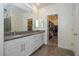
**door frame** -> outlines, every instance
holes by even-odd
[[[47,43],[48,45],[49,35],[49,23],[48,16],[53,15],[57,15],[58,19],[59,18],[57,13],[55,14],[51,14],[47,16]],[[58,28],[59,26],[59,20],[58,22]],[[57,48],[58,46],[58,42],[57,43]],[[58,37],[58,33],[59,33],[58,31],[57,35]],[[58,41],[58,39],[56,40]]]

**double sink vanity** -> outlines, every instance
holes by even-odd
[[[4,12],[4,55],[7,56],[28,56],[32,54],[34,52],[40,47],[42,46],[44,42],[43,43],[44,37],[44,31],[43,32],[44,29],[43,20],[42,19],[37,21],[38,18],[35,18],[38,17],[38,15],[36,16],[36,15],[33,10],[29,10],[29,8],[23,4],[22,4],[25,8],[22,9],[21,7],[20,9],[20,5],[20,4],[10,4],[8,3],[6,4],[4,4],[4,10],[3,8]],[[17,5],[18,5],[19,5],[18,7]],[[41,30],[42,28],[43,30]],[[31,16],[32,15],[34,16]]]
[[[32,54],[34,52],[44,44],[43,39],[44,41],[44,31],[40,30],[38,31],[31,31],[17,32],[9,32],[11,33],[8,32],[4,34],[4,41],[5,43],[4,44],[5,48],[4,46],[5,50],[4,48],[5,54],[4,52],[5,56],[28,56]]]

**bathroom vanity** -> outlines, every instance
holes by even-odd
[[[28,7],[24,7],[29,10],[25,10],[19,7],[16,6],[18,5],[12,4],[4,4],[4,55],[7,56],[28,56],[32,54],[34,52],[40,47],[43,45],[44,36],[44,32],[43,29],[44,31],[43,21],[37,20],[38,19],[34,17],[38,17],[32,12],[33,10],[28,9]],[[35,15],[35,16],[32,17],[31,15]],[[36,31],[33,31],[34,30]]]
[[[34,52],[44,44],[43,42],[44,38],[44,31],[32,31],[26,32],[28,31],[24,32],[17,32],[15,36],[13,35],[12,37],[11,33],[9,33],[5,34],[5,38],[4,42],[5,40],[4,47],[5,45],[4,50],[5,54],[4,52],[5,56],[28,56],[32,54]]]

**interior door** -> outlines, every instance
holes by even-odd
[[[75,4],[75,13],[76,11],[75,16],[75,21],[76,19],[75,26],[75,35],[74,33],[75,37],[75,43],[74,41],[75,47],[74,45],[75,51],[75,55],[79,55],[79,4]]]

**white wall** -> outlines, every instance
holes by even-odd
[[[48,6],[41,8],[39,12],[40,12],[40,19],[41,17],[44,21],[44,25],[45,35],[45,44],[47,44],[48,33],[47,35],[48,31],[48,29],[47,31],[48,27],[47,16],[49,15],[58,14],[58,18],[59,16],[58,21],[58,26],[59,24],[58,31],[58,47],[60,47],[68,49],[72,49],[72,46],[71,46],[73,38],[72,33],[72,28],[73,28],[72,24],[73,20],[72,15],[72,5],[74,4],[53,4],[50,6]]]
[[[4,34],[4,28],[2,27],[4,27],[3,23],[4,25],[3,14],[3,4],[0,3],[0,56],[4,55],[3,54],[3,46],[4,36],[3,32]]]

